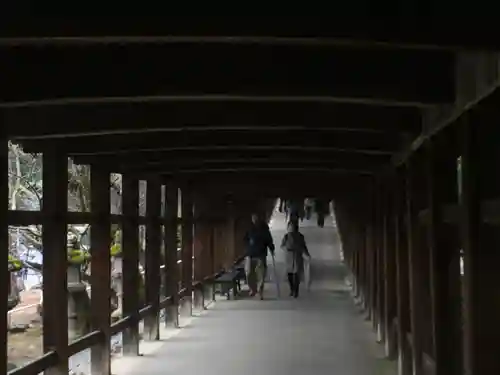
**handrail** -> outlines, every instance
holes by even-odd
[[[112,336],[123,331],[129,327],[133,322],[134,320],[132,316],[126,316],[111,324],[110,329],[110,333]]]
[[[97,345],[101,343],[105,340],[105,336],[103,332],[99,330],[95,330],[79,338],[74,341],[68,346],[68,350],[67,355],[69,357],[82,351],[90,347]]]
[[[12,370],[7,373],[9,375],[28,375],[39,374],[43,372],[47,369],[56,365],[60,360],[59,356],[55,351],[51,351],[42,355],[42,356],[32,361],[21,367]]]
[[[68,346],[64,354],[61,354],[54,351],[49,352],[21,367],[9,371],[7,375],[28,375],[39,374],[50,368],[55,366],[62,360],[94,346],[103,343],[106,338],[106,334],[100,330],[95,330],[77,339]],[[113,336],[127,329],[139,320],[141,320],[150,315],[155,314],[166,307],[173,302],[172,296],[168,296],[161,299],[159,305],[154,305],[150,304],[143,307],[135,314],[124,317],[113,323],[109,326],[109,334]],[[221,270],[200,280],[192,282],[192,288],[197,289],[211,282],[226,271]],[[186,296],[189,288],[183,288],[178,291],[178,298],[180,299]],[[240,257],[233,263],[235,265],[241,262],[244,257]]]

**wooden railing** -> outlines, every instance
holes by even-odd
[[[69,344],[65,353],[60,353],[53,351],[46,353],[39,358],[23,366],[10,371],[7,375],[38,375],[46,370],[56,366],[60,363],[68,360],[71,356],[97,345],[103,344],[107,337],[104,332],[96,330],[81,337]],[[136,315],[126,316],[111,324],[110,329],[110,333],[112,336],[122,332],[136,324],[140,321],[149,316],[157,314],[171,305],[173,301],[172,296],[168,296],[161,299],[159,304],[156,308],[151,304],[147,305],[140,309]],[[207,287],[211,287],[213,297],[215,292],[213,289],[213,280],[222,274],[225,271],[220,271],[212,275],[205,277],[202,281],[193,281],[193,293],[198,293],[203,308],[206,308],[205,292]],[[186,297],[187,288],[184,288],[178,291],[178,300]],[[240,262],[241,258],[234,263],[236,264]]]

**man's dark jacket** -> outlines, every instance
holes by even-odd
[[[257,224],[252,224],[252,226],[246,234],[244,239],[246,247],[246,255],[252,258],[267,257],[267,249],[270,248],[273,252],[274,248],[273,240],[268,226],[266,223],[259,223]]]

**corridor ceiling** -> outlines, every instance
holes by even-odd
[[[127,172],[145,176],[151,173],[185,178],[210,188],[212,180],[216,191],[224,180],[228,190],[251,185],[256,190],[294,184],[310,190],[352,187],[345,181],[363,182],[390,165],[392,159],[422,133],[422,110],[455,101],[455,45],[423,38],[388,38],[381,34],[336,33],[311,21],[309,28],[307,22],[291,23],[278,29],[265,22],[242,23],[189,29],[179,23],[117,23],[106,25],[91,22],[77,25],[67,22],[27,23],[2,34],[0,41],[0,59],[2,63],[1,114],[10,139],[22,143],[27,151],[42,151],[50,147],[65,151],[78,162],[105,165],[115,172]]]

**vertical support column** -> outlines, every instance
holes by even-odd
[[[91,294],[91,320],[92,330],[99,330],[103,332],[105,336],[104,342],[91,348],[91,366],[93,375],[109,375],[111,372],[110,361],[111,349],[110,351],[111,277],[111,259],[110,254],[111,232],[110,209],[110,175],[108,171],[102,169],[97,166],[92,166],[91,173],[91,212],[92,216],[91,231],[91,286],[94,293]]]
[[[367,194],[365,218],[364,219],[363,228],[364,226],[363,235],[363,243],[364,265],[363,269],[364,277],[364,301],[363,305],[364,309],[367,313],[366,317],[367,321],[371,316],[371,271],[370,273],[371,268],[370,264],[371,260],[370,253],[370,244],[369,240],[370,232],[370,203],[371,195]]]
[[[384,319],[385,313],[385,305],[384,298],[385,300],[384,263],[385,262],[384,255],[384,234],[383,230],[384,210],[384,181],[381,177],[377,184],[375,200],[376,198],[375,215],[375,240],[376,262],[376,274],[377,296],[376,307],[377,305],[376,322],[377,338],[378,342],[383,343],[385,340],[385,323]]]
[[[246,214],[246,210],[242,213],[239,212],[236,216],[236,227],[235,238],[236,258],[244,256],[246,250],[245,245],[243,239],[247,229],[247,225],[246,225],[249,221],[248,217],[251,216]]]
[[[365,271],[364,259],[365,255],[364,246],[364,219],[361,215],[361,210],[358,214],[358,219],[356,227],[356,250],[357,266],[356,264],[357,271],[356,290],[356,294],[357,302],[363,306],[365,297],[364,295],[365,285]]]
[[[372,249],[372,220],[371,216],[372,214],[370,205],[368,216],[366,221],[365,236],[365,243],[364,245],[365,249],[366,261],[365,265],[366,281],[366,298],[365,307],[367,311],[367,319],[372,319],[373,314],[374,294],[373,266],[374,259]],[[371,205],[371,193],[369,203]]]
[[[195,216],[194,233],[195,233],[193,246],[194,258],[194,267],[193,271],[194,275],[194,280],[203,282],[206,277],[212,274],[210,260],[210,228],[206,217],[201,217],[197,211],[198,205],[195,205]],[[205,309],[205,301],[211,299],[210,290],[210,286],[204,283],[198,286],[194,292],[193,307],[199,311]]]
[[[139,230],[138,226],[139,206],[139,187],[138,180],[130,175],[124,174],[122,178],[122,185],[123,193],[122,197],[124,218],[123,222],[122,247],[123,245],[122,256],[123,290],[123,316],[134,316],[133,326],[123,332],[123,355],[139,355],[139,332],[138,328],[139,294]]]
[[[0,247],[8,249],[8,206],[8,148],[7,137],[5,133],[5,128],[2,126],[0,118],[0,210],[2,211],[0,214]],[[7,334],[8,325],[7,321],[8,301],[8,283],[9,278],[8,265],[8,251],[5,251],[0,263],[0,285],[5,286],[1,288],[0,299],[0,313],[2,317],[2,322],[0,327],[3,337],[0,337],[0,372],[7,372],[7,359],[8,355]]]
[[[224,232],[219,219],[214,220],[213,229],[214,256],[215,262],[215,272],[218,272],[225,267],[224,259],[225,261],[225,239]]]
[[[43,296],[44,304],[43,325],[44,329],[43,336],[44,353],[56,350],[60,357],[59,365],[44,372],[48,375],[68,375],[68,368],[67,349],[68,345],[67,274],[67,208],[68,160],[65,154],[53,150],[43,153],[43,200],[42,204],[43,222],[43,231],[42,236],[44,249],[51,249],[43,253]]]
[[[377,243],[376,238],[377,234],[376,229],[376,197],[377,199],[376,190],[376,184],[373,183],[370,195],[370,209],[368,229],[368,235],[367,242],[369,258],[368,264],[369,272],[370,298],[370,316],[373,328],[376,329],[377,320],[378,318],[377,313],[377,291],[378,287],[377,282]]]
[[[395,238],[392,225],[394,218],[394,212],[392,203],[390,199],[393,193],[394,179],[393,175],[388,177],[383,202],[382,233],[383,255],[384,261],[383,265],[384,281],[384,303],[385,353],[388,358],[392,359],[395,357],[396,339],[394,328],[394,320],[396,316],[396,269]]]
[[[210,259],[210,266],[209,266],[211,270],[210,274],[212,275],[216,273],[217,272],[216,265],[215,244],[215,228],[216,228],[212,220],[211,219],[209,227],[210,233],[209,245]],[[215,285],[211,283],[211,297],[212,301],[215,301]]]
[[[359,301],[361,284],[360,263],[360,239],[361,235],[360,231],[360,227],[359,208],[356,212],[356,219],[353,225],[354,229],[353,230],[354,253],[353,254],[353,271],[354,277],[353,284],[354,282],[353,289],[355,298],[357,303]]]
[[[365,259],[366,255],[365,242],[365,233],[366,229],[365,225],[366,213],[365,209],[366,205],[364,204],[365,200],[364,195],[359,201],[357,207],[356,236],[357,258],[357,300],[363,308],[366,306],[366,263]]]
[[[193,207],[192,194],[189,187],[185,185],[182,191],[181,205],[182,209],[182,284],[181,282],[182,288],[186,290],[185,295],[182,300],[182,304],[181,308],[185,316],[192,316],[192,294],[193,272]]]
[[[490,200],[499,194],[500,188],[496,172],[499,158],[498,143],[499,132],[495,122],[484,113],[474,123],[471,118],[464,120],[462,136],[462,203],[462,243],[464,252],[465,322],[465,375],[500,374],[500,356],[498,352],[498,343],[500,339],[500,290],[498,286],[498,266],[500,262],[500,240],[498,228],[481,220],[481,200]]]
[[[146,217],[147,217],[146,232],[145,289],[146,305],[153,305],[153,313],[149,314],[145,319],[144,325],[145,337],[148,340],[159,340],[160,336],[159,329],[159,315],[160,287],[161,281],[160,272],[161,250],[161,185],[159,180],[155,178],[148,180],[147,186]]]
[[[235,207],[233,203],[229,201],[228,206],[227,228],[226,226],[227,236],[226,235],[227,244],[227,252],[226,254],[227,258],[226,260],[227,264],[232,265],[237,258],[235,244],[236,225],[235,216]]]
[[[166,215],[165,236],[165,268],[166,292],[172,299],[172,303],[167,307],[166,312],[167,317],[165,321],[167,326],[178,328],[179,324],[178,319],[178,285],[179,277],[177,259],[177,239],[178,217],[178,187],[170,180],[166,187],[166,207],[165,211]]]
[[[455,152],[450,144],[444,144],[435,138],[430,140],[426,146],[428,197],[429,206],[428,239],[428,244],[430,252],[430,269],[432,320],[433,356],[435,363],[435,375],[462,373],[462,362],[461,317],[460,290],[460,268],[456,259],[460,258],[456,238],[456,228],[444,222],[442,213],[445,205],[457,203],[457,162]]]
[[[394,193],[394,231],[396,270],[396,296],[397,330],[398,362],[398,375],[409,375],[412,373],[411,352],[408,344],[407,333],[410,332],[409,301],[409,270],[408,247],[406,217],[406,186],[404,170],[399,170],[396,176],[396,189]]]
[[[418,230],[416,202],[415,179],[419,177],[416,172],[416,159],[417,155],[413,155],[407,166],[407,179],[406,183],[407,195],[407,214],[406,218],[407,222],[409,274],[411,325],[411,348],[412,346],[413,371],[414,375],[418,375],[422,374],[422,338],[421,333],[422,328],[421,315],[421,300],[422,294],[421,288],[422,284],[419,272],[421,268],[420,259],[418,237]]]

